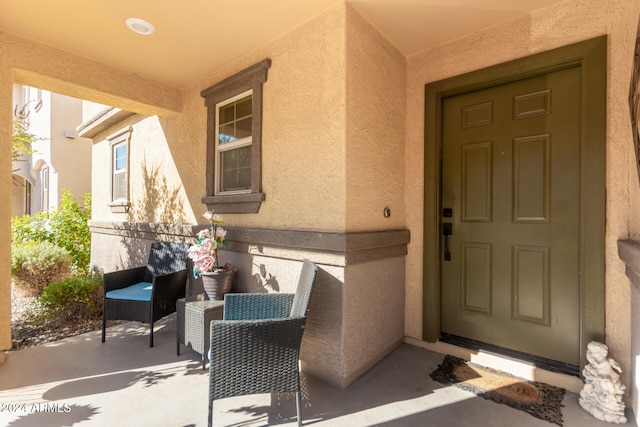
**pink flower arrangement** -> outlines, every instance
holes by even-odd
[[[211,272],[219,268],[218,257],[217,251],[219,247],[225,247],[226,243],[225,239],[226,235],[226,231],[220,225],[223,221],[221,216],[210,211],[206,211],[203,216],[210,222],[210,227],[202,230],[197,234],[197,242],[188,249],[188,256],[194,263],[194,278],[204,272]]]

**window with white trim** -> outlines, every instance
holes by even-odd
[[[33,214],[32,213],[32,186],[30,182],[26,180],[25,181],[24,211],[24,214],[29,215]]]
[[[132,127],[128,127],[107,137],[110,145],[111,155],[111,173],[110,182],[111,201],[108,205],[113,213],[124,213],[128,212],[130,206],[129,173],[129,156]]]
[[[252,128],[252,90],[243,93],[217,105],[216,110],[218,126],[216,128],[216,195],[246,193],[251,192]]]
[[[48,211],[50,206],[49,193],[49,167],[46,166],[41,169],[41,210]]]
[[[127,199],[127,142],[122,142],[112,146],[113,154],[113,168],[112,201],[119,201]]]

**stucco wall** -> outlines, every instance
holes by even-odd
[[[429,210],[438,194],[434,187],[435,177],[429,174],[436,159],[427,159],[427,165],[423,164],[424,144],[424,84],[605,34],[609,36],[608,42],[607,91],[607,139],[606,178],[607,182],[606,235],[606,342],[610,349],[610,354],[622,364],[625,384],[629,384],[630,362],[630,285],[624,274],[624,266],[617,254],[617,239],[640,231],[639,223],[630,224],[631,207],[638,204],[638,185],[630,158],[633,154],[627,98],[639,8],[636,0],[619,0],[613,7],[608,3],[597,0],[577,0],[563,2],[533,14],[469,36],[408,58],[406,168],[408,222],[413,236],[423,234],[422,208],[426,202],[425,219],[431,223],[436,213]],[[422,258],[435,259],[434,254],[424,254],[421,239],[413,238],[407,259],[407,295],[406,334],[419,339],[422,334]],[[423,195],[424,185],[433,190],[425,201]],[[439,239],[433,230],[426,230],[427,238]],[[422,174],[426,167],[427,179],[423,180]]]
[[[626,265],[625,272],[633,284],[630,288],[631,298],[631,313],[638,313],[640,309],[640,243],[637,238],[629,239],[620,240],[618,245],[620,258],[624,261]],[[640,388],[640,379],[638,374],[640,371],[640,321],[637,315],[632,315],[631,318],[631,369],[631,382],[628,387],[630,391],[632,406],[637,420],[640,403],[638,401],[638,395]]]
[[[173,152],[175,163],[183,184],[188,190],[189,203],[197,222],[205,223],[201,215],[206,208],[200,201],[205,194],[206,110],[200,91],[266,58],[272,61],[264,87],[262,152],[263,191],[267,195],[258,215],[242,215],[224,214],[227,224],[233,226],[330,230],[344,230],[345,202],[345,89],[344,85],[345,19],[343,8],[334,8],[300,28],[253,51],[196,82],[184,91],[184,114],[178,117],[167,117],[160,119],[168,145],[182,148]]]
[[[345,230],[345,89],[344,85],[345,17],[343,8],[335,8],[306,25],[252,52],[195,83],[183,91],[183,114],[140,120],[133,126],[130,159],[132,167],[130,181],[132,208],[130,214],[113,214],[106,205],[108,196],[109,170],[101,164],[110,160],[108,144],[104,139],[114,128],[96,138],[93,164],[94,220],[184,222],[206,223],[202,215],[206,209],[200,199],[205,195],[206,157],[206,109],[200,91],[266,58],[271,58],[272,62],[264,88],[263,145],[262,159],[264,202],[258,215],[241,215],[225,214],[225,222],[231,226],[333,230]],[[141,195],[142,187],[149,187],[149,177],[142,176],[136,168],[145,156],[152,164],[143,165],[149,171],[161,168],[169,186],[179,183],[189,191],[167,188],[169,192],[178,191],[179,198],[169,211],[158,205],[156,214],[144,216],[148,209],[135,207],[149,195]]]
[[[640,371],[640,321],[638,320],[638,316],[632,316],[631,323],[631,333],[632,337],[631,342],[631,377],[631,381],[628,385],[629,392],[631,396],[631,405],[637,420],[640,408],[640,404],[638,401],[638,397],[640,389],[640,377],[638,374]],[[632,285],[631,290],[631,307],[632,313],[636,313],[640,312],[640,289]]]
[[[405,226],[404,179],[404,139],[406,98],[405,93],[406,78],[404,56],[396,49],[374,28],[363,19],[355,9],[347,7],[346,68],[346,99],[347,105],[346,136],[346,181],[347,203],[345,220],[347,230],[365,230],[385,228],[400,228]],[[387,219],[383,214],[385,207],[390,208],[391,216]]]
[[[165,135],[158,116],[148,117],[137,115],[129,118],[94,138],[92,186],[93,190],[92,219],[99,220],[184,224],[194,222],[195,218],[174,160],[174,153],[185,150],[175,145],[184,141],[180,138],[169,141]],[[129,186],[131,204],[127,213],[114,213],[108,205],[111,201],[110,185],[111,179],[111,144],[110,137],[131,128],[130,139],[128,144],[129,156]]]
[[[66,138],[64,132],[68,131],[75,135],[75,128],[82,120],[82,100],[59,94],[51,94],[51,144],[52,148],[51,161],[58,174],[58,197],[62,196],[63,189],[68,189],[78,203],[82,204],[83,194],[91,192],[91,155],[92,147],[91,140],[86,138]]]
[[[343,296],[342,308],[344,329],[342,339],[342,346],[344,361],[344,376],[347,384],[354,380],[379,361],[398,345],[404,337],[404,320],[403,316],[405,275],[404,258],[397,258],[365,263],[347,267],[345,271],[345,288]]]

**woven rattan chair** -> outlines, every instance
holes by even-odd
[[[211,338],[209,404],[208,422],[210,427],[213,425],[213,400],[227,397],[263,393],[295,393],[298,425],[301,425],[301,405],[299,367],[299,352],[312,290],[318,271],[317,265],[304,259],[296,294],[265,293],[261,294],[225,294],[224,320],[213,320],[210,325]]]
[[[147,265],[135,268],[105,273],[104,278],[104,295],[102,333],[102,343],[106,340],[106,320],[134,320],[150,324],[150,347],[153,347],[153,326],[154,322],[176,311],[176,300],[185,297],[185,293],[187,277],[187,251],[190,244],[184,243],[153,242],[151,246]]]

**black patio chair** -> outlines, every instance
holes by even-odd
[[[304,260],[295,294],[268,293],[226,294],[224,306],[224,320],[213,320],[210,325],[211,338],[209,404],[208,423],[209,427],[213,426],[213,400],[227,397],[263,393],[295,393],[298,425],[301,426],[301,406],[299,364],[299,353],[312,291],[317,275],[318,267],[308,260]]]
[[[104,273],[104,289],[102,335],[102,343],[106,340],[106,320],[133,320],[150,324],[150,347],[153,347],[153,328],[154,322],[176,311],[176,300],[185,297],[185,293],[187,278],[187,252],[190,245],[185,243],[153,242],[151,246],[147,265],[129,269]]]

